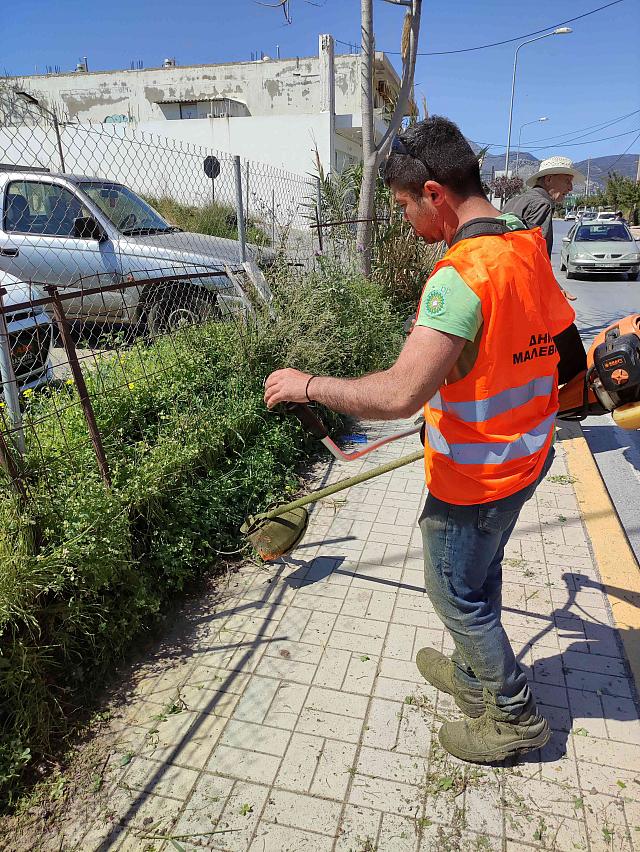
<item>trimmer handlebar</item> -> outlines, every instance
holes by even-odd
[[[386,444],[419,433],[422,427],[422,421],[409,429],[368,444],[361,450],[349,453],[342,451],[329,436],[328,431],[323,423],[307,405],[299,403],[284,403],[285,412],[295,415],[306,430],[322,442],[335,458],[344,461],[355,461]]]
[[[328,437],[328,431],[326,427],[322,422],[312,411],[308,406],[304,404],[287,402],[284,405],[286,412],[295,415],[304,428],[320,441]]]

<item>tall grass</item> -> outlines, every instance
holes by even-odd
[[[234,208],[217,203],[212,203],[203,206],[187,205],[168,197],[145,196],[145,200],[165,218],[169,223],[187,231],[237,240],[238,236],[236,212]],[[246,239],[250,243],[260,246],[270,246],[270,238],[257,222],[250,218],[245,224]]]
[[[428,245],[416,236],[409,224],[403,220],[402,213],[395,203],[389,189],[379,176],[376,185],[372,262],[372,280],[379,285],[402,313],[412,313],[416,307],[427,279],[437,261],[444,253],[444,244]],[[320,179],[323,221],[341,223],[324,230],[325,241],[336,241],[343,249],[349,246],[352,252],[355,247],[356,220],[362,179],[362,164],[352,165],[339,174],[326,175],[318,161],[318,171]],[[352,263],[356,263],[356,257],[352,255]]]
[[[262,399],[264,377],[275,367],[292,366],[318,373],[354,375],[388,366],[400,349],[399,319],[377,284],[348,277],[327,265],[323,272],[295,282],[286,273],[275,283],[277,323],[265,316],[246,326],[222,323],[183,329],[146,347],[141,344],[103,361],[86,375],[112,474],[113,488],[108,492],[100,481],[79,408],[73,387],[31,399],[26,417],[31,424],[25,465],[35,499],[21,508],[5,482],[0,487],[0,798],[10,802],[20,788],[25,769],[52,750],[74,723],[76,713],[103,682],[106,673],[157,620],[165,607],[198,576],[216,570],[220,553],[240,548],[239,528],[245,516],[293,493],[298,485],[295,470],[312,448],[294,419],[266,411]]]

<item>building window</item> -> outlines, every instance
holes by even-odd
[[[180,119],[198,119],[198,106],[197,102],[191,102],[187,103],[180,103]]]

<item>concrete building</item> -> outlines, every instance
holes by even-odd
[[[303,175],[316,170],[316,149],[323,169],[341,171],[347,164],[361,160],[360,57],[355,54],[335,56],[333,37],[319,36],[319,56],[210,65],[178,66],[174,60],[165,60],[162,67],[149,69],[87,72],[82,64],[76,72],[21,77],[19,85],[51,110],[55,109],[63,122],[125,124],[135,128],[276,166]],[[400,88],[400,79],[384,53],[375,53],[375,84],[376,132],[382,135]]]

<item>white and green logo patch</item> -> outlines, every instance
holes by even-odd
[[[439,316],[443,314],[446,308],[445,293],[440,289],[432,289],[426,296],[425,308],[428,314],[433,317]]]

